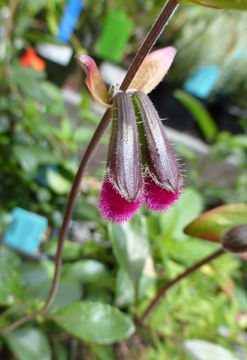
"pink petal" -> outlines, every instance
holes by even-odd
[[[179,191],[174,192],[168,191],[165,189],[156,184],[150,175],[149,174],[146,176],[145,185],[145,201],[149,209],[156,210],[154,211],[166,210],[169,206],[173,205],[176,200],[177,200],[181,193],[182,187],[181,187]]]
[[[171,65],[176,54],[176,49],[170,46],[165,48],[154,51],[147,55],[136,74],[129,87],[129,89],[133,89],[140,90],[147,94],[153,90],[160,82],[164,77],[168,71]]]
[[[99,202],[99,208],[103,218],[105,218],[113,222],[121,223],[130,219],[134,215],[141,205],[143,201],[143,195],[140,195],[136,201],[130,202],[121,197],[115,189],[109,180],[108,176],[106,176],[100,195]]]
[[[107,107],[111,107],[111,104],[109,104],[109,97],[106,86],[101,76],[97,66],[95,62],[90,56],[86,55],[76,55],[75,58],[79,63],[81,65],[87,76],[85,79],[85,82],[89,90],[96,101],[101,105]]]

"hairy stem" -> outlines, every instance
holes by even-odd
[[[188,276],[197,270],[202,266],[210,262],[225,253],[225,250],[222,248],[215,252],[211,255],[205,258],[188,269],[186,271],[170,282],[164,285],[153,300],[146,310],[142,316],[141,321],[144,321],[156,307],[161,299],[163,298],[168,290],[175,285],[181,280]]]
[[[148,34],[141,47],[130,66],[126,75],[120,87],[121,90],[126,91],[136,73],[146,56],[152,48],[155,43],[174,12],[177,8],[178,4],[177,0],[168,0],[162,10],[159,16]]]
[[[35,317],[44,313],[49,307],[55,296],[59,281],[62,259],[62,254],[65,238],[67,233],[75,202],[86,167],[91,159],[100,141],[110,122],[110,110],[107,110],[99,124],[90,142],[82,159],[72,186],[65,212],[61,229],[59,234],[57,251],[55,265],[55,271],[50,292],[44,306],[32,316],[27,316],[20,319],[13,323],[11,328],[7,327],[11,330],[26,322]],[[126,91],[145,57],[152,48],[159,36],[171,17],[178,5],[177,0],[167,0],[167,1],[160,14],[147,36],[145,40],[134,59],[120,87],[121,90]],[[2,330],[5,333],[7,328]]]

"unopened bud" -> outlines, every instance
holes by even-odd
[[[140,120],[142,124],[144,136],[143,141],[144,154],[148,169],[156,184],[170,192],[174,193],[181,190],[183,186],[183,179],[181,174],[172,148],[165,133],[165,131],[158,114],[151,101],[147,95],[140,91],[135,91],[132,96],[133,101]]]
[[[113,116],[112,123],[112,133],[109,147],[108,162],[108,172],[109,180],[120,195],[125,199],[130,202],[136,201],[143,189],[143,183],[141,169],[141,157],[138,133],[134,108],[131,99],[125,92],[119,92],[115,97],[112,112]]]
[[[222,243],[223,248],[228,251],[234,253],[242,253],[247,251],[247,225],[244,225],[240,226],[236,226],[227,231],[224,235],[221,241]]]

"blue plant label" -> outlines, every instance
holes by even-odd
[[[3,242],[8,245],[15,248],[20,251],[25,253],[32,254],[36,252],[39,246],[48,224],[48,222],[46,218],[42,216],[35,214],[21,208],[15,207],[12,212],[13,221],[9,227],[6,231],[3,238]]]
[[[187,79],[184,85],[184,90],[198,97],[203,99],[207,98],[210,94],[215,85],[219,78],[220,74],[220,69],[215,65],[205,65],[201,67],[194,73],[194,74]]]
[[[57,37],[60,41],[67,43],[69,42],[71,35],[74,30],[77,21],[83,8],[83,0],[69,0],[62,16],[61,23],[60,21]]]

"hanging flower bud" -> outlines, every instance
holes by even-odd
[[[144,200],[150,209],[161,211],[167,209],[179,196],[183,186],[183,180],[171,147],[165,134],[163,126],[152,103],[146,94],[153,90],[163,78],[169,69],[176,54],[176,49],[172,47],[167,47],[148,54],[135,75],[129,87],[127,92],[120,92],[116,94],[108,91],[93,59],[86,55],[76,55],[75,57],[82,67],[86,74],[85,81],[94,99],[103,106],[110,107],[112,112],[112,130],[108,154],[107,170],[99,200],[99,208],[103,217],[114,222],[122,222],[130,219],[139,208]],[[145,186],[143,183],[141,162],[147,166],[148,170],[145,175]],[[142,158],[139,143],[138,129],[140,132],[142,152]],[[137,121],[142,123],[137,128]]]
[[[108,158],[107,173],[100,197],[99,206],[103,216],[114,221],[121,222],[130,218],[137,211],[143,200],[142,192],[143,188],[143,183],[141,169],[141,158],[138,134],[134,109],[130,98],[125,92],[119,92],[114,99],[112,113],[112,130],[109,148]]]
[[[138,133],[134,108],[130,98],[125,92],[120,92],[115,97],[112,113],[112,130],[109,148],[108,161],[108,175],[110,180],[114,187],[122,197],[131,202],[136,200],[141,194],[143,187],[141,168],[141,158]]]
[[[247,225],[243,225],[241,226],[236,226],[227,231],[224,235],[221,241],[224,249],[230,252],[237,253],[242,253],[247,251]]]
[[[143,140],[146,144],[143,144],[145,158],[149,172],[156,184],[170,192],[175,193],[183,188],[183,179],[178,166],[171,146],[166,136],[164,129],[157,112],[148,96],[140,91],[135,91],[132,96],[138,115],[142,122],[144,135]]]

